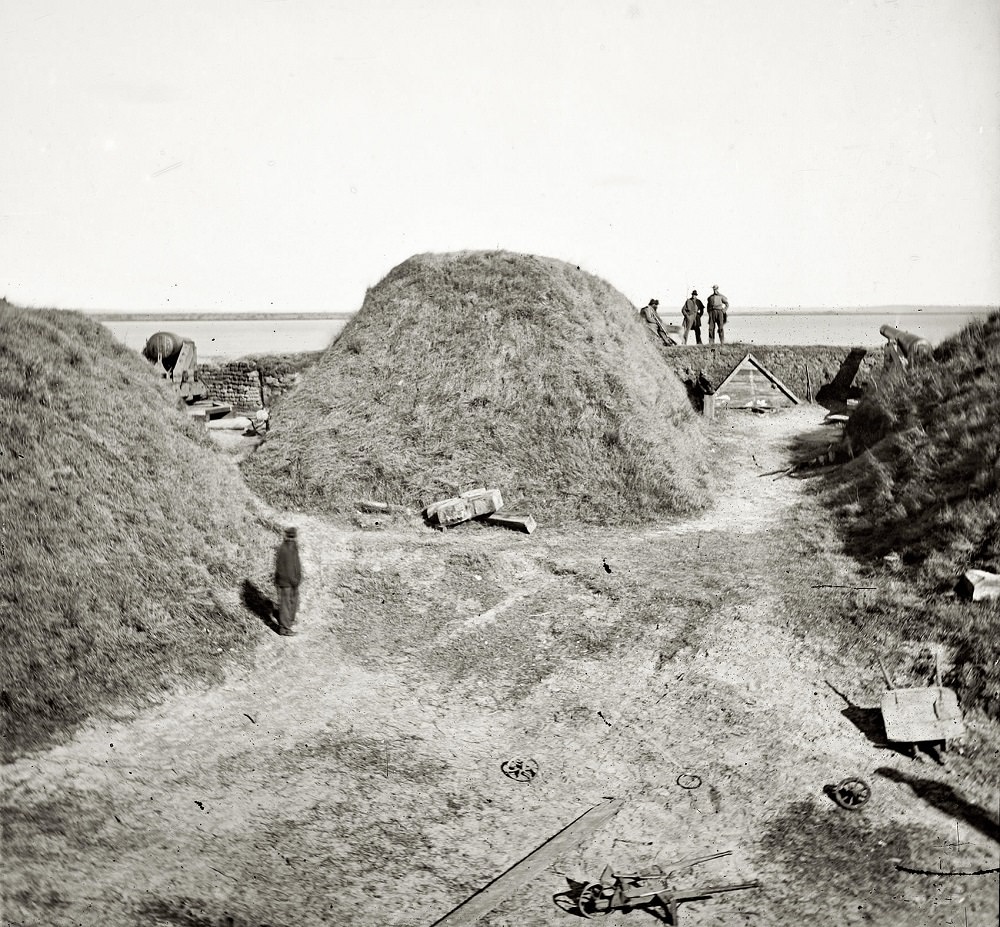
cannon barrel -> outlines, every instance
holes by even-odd
[[[879,330],[881,335],[891,342],[895,342],[904,356],[908,360],[912,360],[918,357],[931,356],[933,349],[929,341],[921,336],[907,332],[889,325],[882,325]]]
[[[154,334],[148,339],[142,351],[143,356],[154,364],[159,359],[166,370],[170,372],[176,363],[185,339],[173,333],[160,331]]]

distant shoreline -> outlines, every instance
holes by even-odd
[[[355,313],[302,312],[280,313],[236,312],[148,312],[141,313],[129,312],[96,312],[84,311],[85,315],[99,322],[116,321],[122,322],[161,321],[247,321],[296,320],[346,320],[352,318]]]
[[[185,322],[199,321],[210,322],[271,321],[297,321],[348,320],[356,316],[356,312],[159,312],[136,312],[90,311],[82,310],[88,317],[100,322],[142,322],[146,321]],[[915,314],[924,313],[945,314],[949,313],[990,314],[1000,307],[983,305],[977,306],[945,306],[887,305],[837,308],[821,307],[736,307],[729,312],[730,316],[770,314],[837,315],[856,314]]]

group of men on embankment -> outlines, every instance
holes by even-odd
[[[719,287],[715,284],[706,304],[699,299],[697,290],[692,290],[691,296],[686,300],[681,310],[683,321],[682,335],[684,344],[687,344],[689,335],[693,330],[697,344],[703,344],[701,330],[702,318],[706,311],[708,315],[709,343],[715,343],[716,333],[720,344],[725,342],[724,329],[727,322],[729,302],[727,298],[719,292]],[[643,319],[655,332],[665,344],[673,346],[674,342],[669,336],[658,314],[659,300],[651,299],[647,305],[640,310]]]

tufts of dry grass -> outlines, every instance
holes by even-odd
[[[501,487],[509,507],[524,506],[548,520],[572,517],[591,522],[631,523],[669,513],[692,512],[702,507],[712,478],[704,462],[702,433],[680,384],[662,360],[633,306],[607,283],[572,266],[552,259],[498,252],[415,256],[394,269],[367,294],[363,307],[283,405],[264,444],[243,467],[250,485],[275,503],[331,513],[349,512],[359,498],[370,498],[416,507],[478,485]]]
[[[41,745],[102,707],[127,702],[192,677],[220,679],[223,654],[247,642],[254,630],[234,591],[265,535],[251,513],[251,501],[232,465],[223,462],[201,427],[192,424],[141,357],[117,343],[102,326],[74,312],[22,310],[0,301],[0,513],[3,568],[0,572],[0,703],[6,756]]]
[[[912,370],[906,378],[893,379],[867,394],[850,421],[848,433],[857,458],[827,480],[826,496],[840,518],[848,552],[876,570],[887,570],[882,558],[896,553],[902,586],[917,592],[917,604],[892,591],[899,583],[887,584],[886,602],[863,620],[919,640],[938,639],[951,644],[958,652],[954,679],[968,704],[978,703],[1000,718],[1000,602],[965,603],[953,595],[957,580],[969,567],[1000,571],[1000,312],[986,319],[974,322],[935,349],[934,362]]]

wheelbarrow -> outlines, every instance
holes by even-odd
[[[681,902],[705,899],[718,894],[759,887],[760,883],[756,881],[734,884],[723,884],[678,888],[670,886],[677,873],[686,871],[703,862],[731,855],[731,850],[707,856],[685,859],[669,864],[666,868],[658,866],[646,871],[630,873],[616,873],[607,865],[599,881],[585,884],[577,899],[577,913],[587,919],[615,911],[627,911],[658,906],[664,909],[669,917],[669,924],[679,924],[677,907]]]
[[[909,744],[913,752],[917,743],[938,743],[945,752],[949,740],[961,735],[965,729],[962,714],[956,694],[952,689],[942,686],[941,681],[939,652],[935,649],[935,686],[895,688],[880,657],[878,663],[888,688],[881,699],[881,708],[887,741]]]

